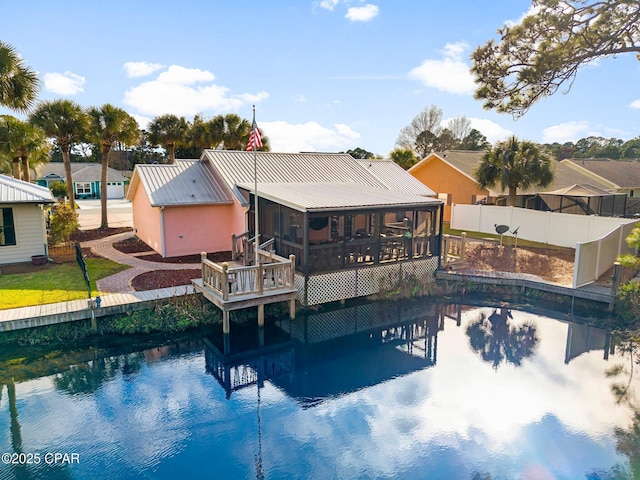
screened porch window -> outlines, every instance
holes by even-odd
[[[12,246],[16,245],[15,227],[14,223],[13,210],[12,208],[0,208],[0,246]]]

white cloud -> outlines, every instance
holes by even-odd
[[[69,71],[62,73],[48,73],[44,74],[44,82],[46,90],[47,90],[59,95],[74,95],[84,91],[84,84],[87,82],[85,78]]]
[[[345,17],[346,18],[353,22],[366,22],[371,20],[378,15],[379,11],[379,6],[371,4],[367,4],[360,7],[351,7],[349,8]]]
[[[231,94],[229,88],[213,83],[215,75],[209,71],[197,69],[191,69],[176,65],[173,65],[159,74],[156,79],[144,82],[126,91],[123,103],[137,110],[139,114],[154,116],[169,113],[188,116],[198,113],[236,111],[243,106],[250,103],[257,103],[268,97],[268,93],[264,92],[255,93]]]
[[[335,124],[333,128],[324,127],[315,122],[307,122],[303,124],[291,124],[284,121],[275,121],[273,122],[261,122],[259,126],[265,135],[269,137],[272,151],[281,152],[324,151],[337,151],[353,147],[361,135],[350,128],[347,124]]]
[[[640,109],[640,99],[638,99],[634,101],[629,105],[631,108]]]
[[[299,103],[306,103],[307,99],[306,98],[303,94],[294,94],[293,97],[294,102]]]
[[[548,127],[543,130],[543,143],[555,143],[553,142],[563,143],[571,141],[575,141],[590,135],[592,128],[588,121],[571,121]]]
[[[477,130],[485,136],[489,142],[493,144],[498,141],[503,141],[513,136],[513,132],[510,130],[502,127],[493,121],[485,119],[470,117],[471,127],[472,128]]]
[[[132,78],[140,77],[149,75],[165,67],[164,65],[152,63],[144,62],[126,62],[123,67],[127,75],[127,77]]]
[[[334,7],[339,3],[339,0],[323,0],[318,3],[320,7],[330,11],[333,11]]]
[[[430,59],[424,60],[420,66],[416,67],[409,72],[409,77],[421,82],[426,86],[435,88],[446,92],[458,94],[472,94],[475,89],[474,79],[469,70],[469,66],[462,59],[462,54],[468,47],[467,43],[461,42],[446,45],[443,52],[444,58],[441,60]]]

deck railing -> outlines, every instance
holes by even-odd
[[[203,286],[212,290],[222,297],[225,302],[235,296],[255,294],[260,295],[270,291],[295,289],[295,256],[291,254],[288,259],[281,257],[270,251],[258,250],[259,264],[250,266],[230,266],[226,263],[218,264],[208,260],[205,253],[202,254],[202,278]]]

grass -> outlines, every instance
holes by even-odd
[[[88,297],[87,287],[81,270],[76,262],[57,265],[49,264],[40,270],[30,273],[10,274],[0,275],[0,309],[6,309],[84,299]],[[98,295],[94,285],[97,280],[116,273],[131,267],[100,258],[87,258],[86,263],[92,289],[92,296]]]

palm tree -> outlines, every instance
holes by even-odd
[[[240,117],[236,114],[228,114],[224,116],[224,126],[223,141],[225,150],[245,150],[250,136],[252,124],[249,121]],[[269,139],[265,135],[261,135],[262,146],[257,150],[264,151],[270,151]]]
[[[89,122],[88,139],[97,145],[101,145],[102,150],[101,163],[101,184],[100,188],[101,210],[101,229],[108,228],[107,207],[107,191],[108,177],[109,155],[115,143],[118,142],[130,144],[136,141],[139,137],[140,133],[137,123],[133,117],[123,110],[110,104],[105,104],[98,108],[94,107],[88,110]]]
[[[31,181],[30,174],[30,163],[43,163],[47,161],[49,156],[50,148],[43,131],[37,127],[8,115],[2,115],[0,118],[0,154],[11,160],[13,166],[12,171],[14,177],[29,182]]]
[[[37,73],[28,67],[24,65],[23,60],[13,46],[0,41],[0,105],[5,106],[11,109],[23,112],[28,110],[34,104],[39,88],[39,83]]]
[[[87,130],[88,122],[87,115],[80,105],[70,100],[59,99],[51,101],[46,101],[39,104],[30,116],[30,122],[43,130],[48,137],[52,137],[62,154],[65,171],[68,193],[72,208],[75,207],[72,175],[70,159],[70,153],[72,146],[82,141]]]
[[[479,186],[483,188],[490,188],[498,186],[502,189],[508,189],[508,204],[515,207],[517,188],[527,189],[533,186],[546,187],[553,181],[554,174],[549,157],[543,154],[534,143],[527,141],[518,141],[514,135],[509,141],[500,142],[486,153],[474,173]]]
[[[152,144],[162,146],[166,149],[171,164],[175,163],[175,149],[177,143],[186,143],[188,124],[184,117],[178,117],[172,114],[164,114],[153,119],[149,126],[149,140]]]

